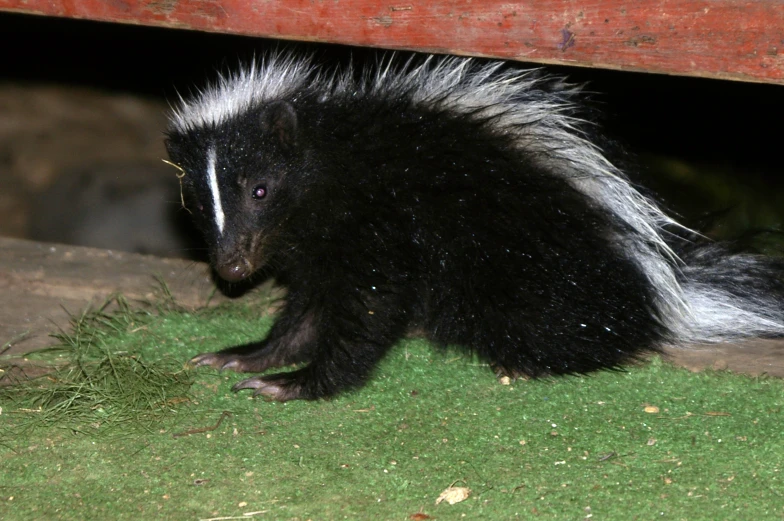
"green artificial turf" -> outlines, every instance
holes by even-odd
[[[456,351],[440,351],[419,340],[402,341],[388,356],[366,388],[329,401],[274,403],[230,392],[231,385],[243,376],[206,369],[183,370],[183,362],[195,354],[259,338],[273,321],[259,312],[266,303],[252,299],[194,312],[167,306],[157,310],[120,302],[112,309],[76,317],[74,329],[61,335],[63,346],[25,361],[29,374],[40,374],[42,366],[57,370],[28,381],[6,358],[0,397],[0,519],[379,519],[619,519],[781,519],[784,515],[782,408],[784,397],[782,382],[715,372],[693,374],[656,360],[621,372],[500,384],[486,365]],[[470,488],[468,499],[453,505],[435,501],[448,486]]]

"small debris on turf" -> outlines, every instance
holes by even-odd
[[[211,426],[193,429],[177,433],[172,433],[173,438],[177,438],[194,434],[207,432],[217,430],[225,418],[232,414],[228,411],[224,411],[214,426]],[[210,437],[209,433],[206,437]]]
[[[613,451],[609,453],[601,456],[598,459],[598,461],[606,461],[616,456],[618,454],[614,451]]]
[[[450,486],[442,492],[436,500],[435,504],[437,505],[444,501],[452,505],[463,501],[469,497],[471,490],[467,487],[454,487]]]

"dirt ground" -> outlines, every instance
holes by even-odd
[[[156,287],[154,276],[164,277],[178,301],[187,306],[204,305],[214,291],[207,265],[199,262],[101,249],[29,241],[31,223],[47,211],[55,224],[64,219],[58,211],[86,210],[74,207],[74,194],[57,191],[58,180],[74,173],[94,170],[124,172],[124,165],[157,165],[164,156],[163,137],[165,105],[160,101],[115,94],[107,94],[85,88],[66,88],[44,85],[0,85],[0,237],[0,331],[0,352],[21,353],[44,346],[53,341],[48,335],[68,326],[69,313],[78,313],[90,304],[96,305],[118,290],[131,299],[149,299]],[[704,346],[666,351],[674,362],[694,370],[707,368],[726,369],[755,375],[766,374],[784,377],[784,340],[755,340],[734,345]],[[147,176],[167,176],[168,187],[175,181],[174,174],[158,168],[141,166]],[[81,206],[95,206],[92,202],[79,200]],[[166,202],[176,205],[176,197]],[[129,235],[126,230],[113,235]],[[143,183],[158,183],[144,178]]]

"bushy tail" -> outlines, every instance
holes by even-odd
[[[685,301],[692,313],[682,330],[676,332],[679,342],[710,343],[732,341],[747,337],[767,337],[784,336],[784,259],[743,253],[734,253],[722,244],[700,244],[678,253],[685,265],[681,267],[679,277]]]

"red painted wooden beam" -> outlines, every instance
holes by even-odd
[[[710,77],[784,84],[784,2],[780,0],[423,0],[0,0],[0,10],[37,14],[212,31],[286,39],[331,42],[365,46],[496,57],[526,61]]]

